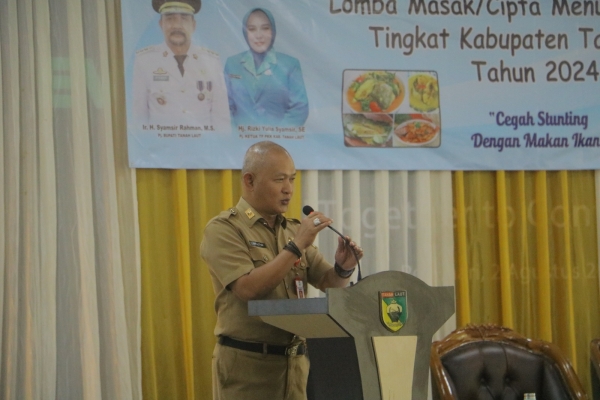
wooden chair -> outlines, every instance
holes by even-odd
[[[551,400],[560,399],[588,399],[577,376],[570,363],[562,354],[559,348],[552,343],[527,338],[508,328],[495,325],[470,325],[452,332],[445,339],[432,343],[430,363],[432,375],[432,386],[433,398],[437,400],[464,399],[523,399],[525,393],[536,393],[537,399]]]
[[[600,337],[591,341],[590,352],[590,370],[593,398],[595,400],[600,400]]]

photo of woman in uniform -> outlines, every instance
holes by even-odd
[[[254,8],[247,13],[243,20],[243,35],[249,47],[248,50],[228,58],[225,67],[225,77],[233,126],[245,125],[302,126],[308,117],[308,101],[299,61],[294,57],[275,51],[273,47],[276,36],[276,26],[272,14],[264,8]]]

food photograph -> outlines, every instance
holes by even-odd
[[[395,111],[401,104],[405,96],[404,84],[399,79],[394,72],[386,71],[370,71],[358,75],[351,83],[346,90],[347,101],[352,110],[359,112],[378,112],[387,113]]]
[[[438,114],[396,114],[394,120],[393,147],[439,147],[440,143],[440,127]]]
[[[392,134],[393,117],[388,114],[364,113],[366,114],[346,114],[343,116],[344,136],[345,145],[349,147],[391,147],[392,143],[391,132]]]
[[[344,134],[344,144],[348,147],[398,148],[439,147],[441,143],[441,126],[438,77],[436,71],[372,70],[345,70],[343,76],[342,122]]]
[[[435,110],[439,107],[439,91],[437,78],[428,73],[417,72],[412,74],[408,80],[409,92],[409,101],[410,107],[416,111],[425,112],[431,112]]]

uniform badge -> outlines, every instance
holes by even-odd
[[[196,84],[196,86],[199,92],[200,92],[197,97],[198,97],[199,100],[202,101],[205,99],[205,94],[203,93],[204,89],[204,81],[197,81]]]
[[[161,105],[165,105],[166,103],[166,99],[162,96],[158,97],[157,96],[156,102],[157,100],[157,103]]]
[[[206,95],[204,93],[205,88],[208,92],[211,92],[213,87],[212,81],[204,81],[200,80],[196,82],[196,87],[200,93],[197,98],[201,101],[205,99]]]
[[[163,74],[167,74],[167,72],[166,71],[161,68],[163,67],[159,67],[156,71],[153,72],[153,74],[158,74],[162,75]]]
[[[402,328],[405,324],[407,319],[407,305],[406,301],[407,297],[407,293],[404,289],[400,291],[379,291],[380,315],[380,319],[385,328],[392,332],[396,332]]]
[[[266,248],[266,244],[262,243],[263,242],[249,241],[249,244],[254,247],[265,248]]]
[[[235,74],[229,74],[229,77],[233,79],[240,79],[242,78],[241,75]]]
[[[245,213],[249,219],[252,219],[255,215],[251,209],[249,207],[245,212]]]

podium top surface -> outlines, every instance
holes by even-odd
[[[329,309],[329,302],[327,298],[308,298],[306,299],[257,300],[249,302],[249,316],[259,316],[263,321],[287,331],[306,338],[322,338],[345,337],[351,336],[330,316]]]
[[[258,316],[295,315],[326,314],[328,313],[328,302],[327,298],[308,298],[304,299],[287,299],[265,300],[260,300],[250,301],[248,304],[248,308],[249,316]]]

